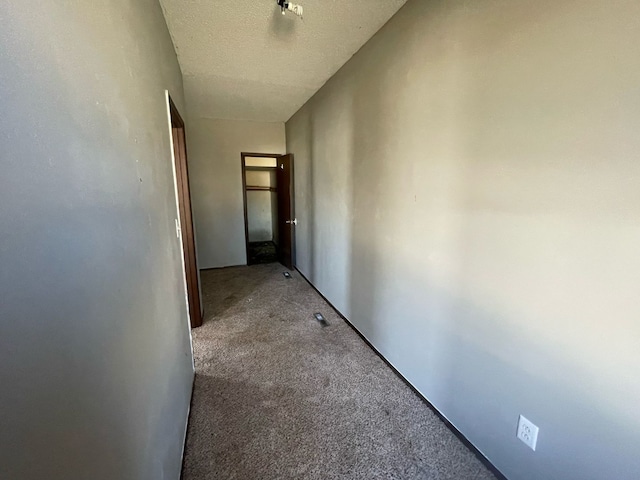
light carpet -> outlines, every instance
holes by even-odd
[[[333,479],[376,479],[483,480],[495,478],[408,386],[395,374],[295,271],[287,281],[279,264],[202,271],[205,324],[193,332],[196,369],[196,378],[184,461],[183,480],[234,479],[242,480]],[[312,315],[321,311],[330,325],[323,328]]]

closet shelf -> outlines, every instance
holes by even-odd
[[[249,166],[245,166],[245,170],[248,171],[267,171],[271,172],[272,171],[277,171],[277,167],[273,166],[267,167]]]
[[[266,191],[277,192],[277,189],[273,187],[263,186],[246,186],[246,190],[249,191]]]

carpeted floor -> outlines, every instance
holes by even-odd
[[[276,264],[202,271],[202,287],[205,306],[205,324],[193,332],[197,372],[183,470],[183,480],[390,479],[430,479],[483,480],[495,478],[437,417],[334,312],[296,271],[288,281],[282,274],[284,268]],[[312,315],[321,311],[330,325],[323,328]]]

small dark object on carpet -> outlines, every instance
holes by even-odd
[[[319,323],[324,327],[329,326],[329,324],[321,313],[315,313],[314,316]]]

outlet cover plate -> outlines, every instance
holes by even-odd
[[[534,451],[536,450],[537,441],[539,430],[539,428],[524,416],[520,415],[518,423],[517,433],[517,437]]]

